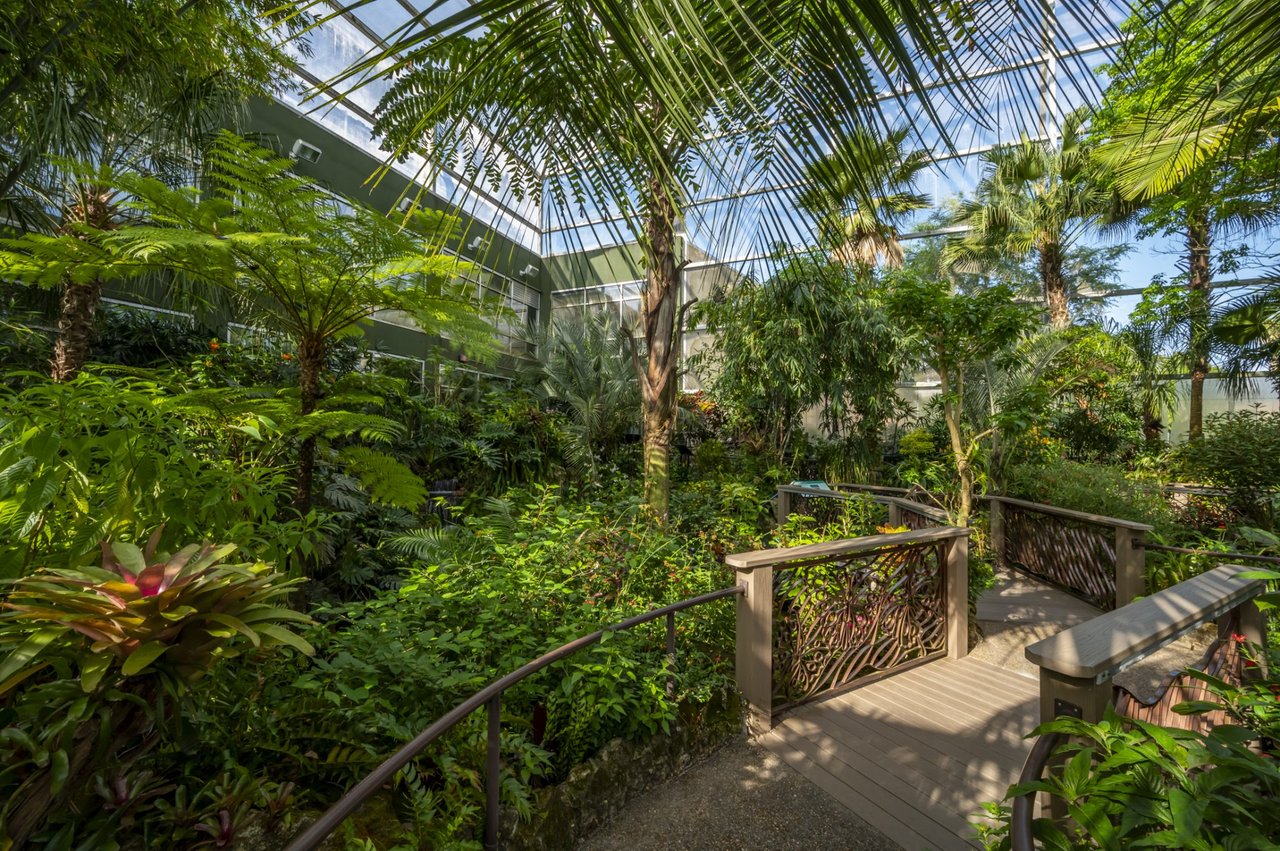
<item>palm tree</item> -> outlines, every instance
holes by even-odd
[[[676,410],[678,335],[685,305],[680,305],[676,230],[698,185],[711,181],[734,189],[726,206],[743,203],[736,190],[763,173],[782,184],[803,183],[805,164],[856,128],[880,123],[885,86],[920,97],[925,122],[941,125],[927,81],[956,82],[960,75],[954,53],[1001,55],[999,39],[969,4],[906,4],[876,0],[836,0],[830,3],[781,3],[755,0],[488,0],[432,23],[420,16],[346,73],[326,83],[330,90],[378,79],[390,82],[375,128],[395,156],[421,154],[434,170],[455,162],[495,186],[509,186],[516,196],[548,194],[560,207],[584,209],[587,198],[619,213],[622,230],[641,247],[645,269],[641,324],[644,340],[641,384],[646,502],[659,517],[666,517],[669,497],[669,456]],[[769,247],[783,239],[781,228],[759,237]]]
[[[962,202],[953,223],[967,227],[967,232],[954,238],[946,248],[949,261],[976,270],[1005,256],[1024,257],[1034,254],[1051,327],[1058,331],[1071,326],[1064,262],[1070,248],[1092,228],[1120,217],[1115,196],[1107,184],[1105,171],[1092,157],[1084,136],[1084,111],[1076,111],[1063,121],[1061,142],[1057,146],[1024,138],[1020,143],[995,148],[985,155],[986,169],[973,198]]]
[[[1261,111],[1246,119],[1224,118],[1239,98],[1230,89],[1239,83],[1229,72],[1237,60],[1221,51],[1220,44],[1247,37],[1231,31],[1235,12],[1210,1],[1219,14],[1207,18],[1201,5],[1189,4],[1172,7],[1158,20],[1137,14],[1124,27],[1128,41],[1127,60],[1114,66],[1103,106],[1094,122],[1094,131],[1105,139],[1096,152],[1112,169],[1118,192],[1146,203],[1142,219],[1146,232],[1181,236],[1186,246],[1187,298],[1176,321],[1184,326],[1187,364],[1190,371],[1189,438],[1199,439],[1203,422],[1203,388],[1211,369],[1213,307],[1211,293],[1215,244],[1228,235],[1255,231],[1275,220],[1275,194],[1279,188],[1272,135]],[[1249,74],[1250,86],[1265,82],[1255,74]],[[1219,93],[1228,93],[1201,98],[1207,87]]]
[[[857,130],[842,141],[836,150],[809,166],[806,172],[812,187],[800,196],[800,205],[817,217],[820,241],[831,250],[832,259],[856,269],[869,270],[880,262],[891,268],[902,266],[904,255],[899,239],[900,227],[911,214],[929,207],[930,198],[915,191],[916,179],[929,163],[928,154],[921,150],[907,151],[908,129],[900,128],[891,131],[882,138],[867,130]]]
[[[271,36],[263,33],[250,8],[239,1],[152,8],[154,18],[145,23],[93,18],[104,10],[52,9],[52,20],[65,11],[64,25],[47,34],[48,67],[23,65],[6,78],[0,106],[13,138],[0,147],[0,210],[25,229],[68,234],[127,226],[133,217],[125,197],[111,186],[117,172],[147,173],[177,186],[193,182],[200,150],[220,128],[234,124],[249,96],[271,92],[284,67],[284,54]],[[50,373],[57,382],[73,378],[87,359],[103,281],[68,279],[61,289],[56,338]],[[91,47],[79,41],[86,36],[95,42]],[[70,55],[77,44],[85,55]],[[170,28],[162,33],[151,28],[160,25]]]
[[[1173,409],[1177,399],[1177,385],[1169,376],[1172,371],[1171,360],[1165,353],[1166,336],[1157,322],[1131,322],[1114,335],[1123,356],[1119,361],[1121,367],[1127,371],[1143,414],[1143,435],[1148,442],[1159,441],[1163,414]]]
[[[1239,397],[1249,395],[1252,375],[1258,371],[1271,371],[1274,390],[1280,396],[1280,287],[1273,281],[1269,287],[1242,296],[1228,304],[1211,329],[1213,338],[1230,351],[1223,368],[1223,375],[1233,396]]]
[[[631,331],[610,313],[571,313],[555,316],[547,328],[528,332],[535,358],[523,368],[543,399],[566,416],[572,441],[572,460],[593,479],[597,478],[600,460],[608,458],[618,448],[629,429],[636,423],[639,406],[639,388],[634,362],[636,353]]]

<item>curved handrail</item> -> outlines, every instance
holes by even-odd
[[[1013,851],[1034,851],[1034,828],[1035,792],[1027,792],[1014,798],[1010,824],[1010,837]],[[1020,785],[1040,779],[1043,775],[1051,757],[1058,748],[1068,737],[1063,733],[1047,733],[1041,735],[1032,747],[1018,779]]]
[[[497,718],[500,696],[504,691],[537,672],[599,641],[608,633],[624,631],[665,616],[668,620],[667,653],[674,656],[674,616],[677,612],[720,599],[746,593],[743,586],[735,585],[655,609],[603,628],[559,647],[492,682],[440,718],[399,749],[347,792],[314,822],[290,841],[284,851],[308,851],[318,846],[350,815],[426,747],[480,707],[488,704],[490,714],[489,725],[488,785],[489,805],[486,815],[486,847],[495,847],[498,811],[495,802],[497,787]]]

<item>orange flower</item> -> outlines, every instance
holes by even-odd
[[[289,353],[282,353],[281,358],[287,361],[293,359],[293,355]]]
[[[218,351],[220,348],[220,342],[215,338],[210,340],[209,347],[211,351]]]

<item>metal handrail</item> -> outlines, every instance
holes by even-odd
[[[655,609],[603,628],[559,647],[494,681],[451,710],[412,739],[377,767],[345,794],[308,827],[293,838],[284,851],[309,851],[319,845],[351,814],[425,748],[481,706],[486,706],[488,713],[486,773],[486,810],[485,849],[497,849],[500,811],[498,796],[500,788],[500,703],[503,692],[530,676],[584,648],[599,642],[608,633],[624,631],[665,616],[667,620],[666,649],[669,661],[674,663],[675,649],[674,615],[678,612],[720,599],[746,593],[743,586],[735,585]],[[668,696],[673,696],[674,684],[669,678],[667,686]]]
[[[1034,826],[1035,792],[1027,792],[1014,798],[1010,824],[1010,835],[1013,851],[1034,851]],[[1034,744],[1025,762],[1018,780],[1019,785],[1032,782],[1042,777],[1051,757],[1058,748],[1068,737],[1063,733],[1047,733],[1041,735]]]
[[[1217,556],[1233,561],[1239,559],[1280,565],[1280,557],[1241,553],[1232,551],[1220,551],[1196,549],[1154,544],[1136,539],[1133,543],[1134,548],[1173,553],[1194,555]]]

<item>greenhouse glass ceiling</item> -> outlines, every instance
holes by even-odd
[[[1104,81],[1095,72],[1116,54],[1119,24],[1129,12],[1125,0],[1089,3],[1013,0],[1023,4],[1022,14],[1014,15],[1008,2],[975,5],[988,39],[982,50],[956,59],[962,83],[927,83],[924,95],[948,134],[951,145],[944,145],[917,94],[907,94],[885,82],[881,97],[886,126],[910,126],[917,132],[916,145],[930,151],[934,160],[917,187],[939,205],[974,188],[981,173],[981,155],[993,146],[1027,137],[1053,140],[1061,117],[1080,105],[1097,102]],[[717,163],[715,169],[693,161],[697,191],[686,206],[683,230],[691,255],[705,265],[724,264],[739,274],[766,275],[777,247],[800,249],[813,243],[814,221],[798,207],[797,163],[782,144],[780,160],[768,167],[744,160],[739,169],[732,166],[732,139],[718,139],[711,133],[701,154]],[[372,135],[372,115],[387,84],[379,79],[351,90],[336,102],[315,97],[316,88],[407,29],[416,14],[438,22],[466,7],[467,1],[374,0],[362,3],[332,6],[333,16],[310,34],[311,55],[298,57],[303,70],[302,91],[286,96],[287,102],[382,160],[386,155]],[[555,182],[570,180],[566,175],[546,175],[543,199],[515,198],[508,186],[477,185],[464,177],[467,164],[460,162],[436,170],[412,155],[394,168],[409,178],[431,173],[429,190],[484,223],[544,256],[586,251],[633,241],[635,237],[613,201],[589,197],[584,204],[556,202]],[[498,142],[478,127],[473,130],[475,157],[499,151]],[[1152,249],[1144,249],[1130,278],[1145,281]]]

